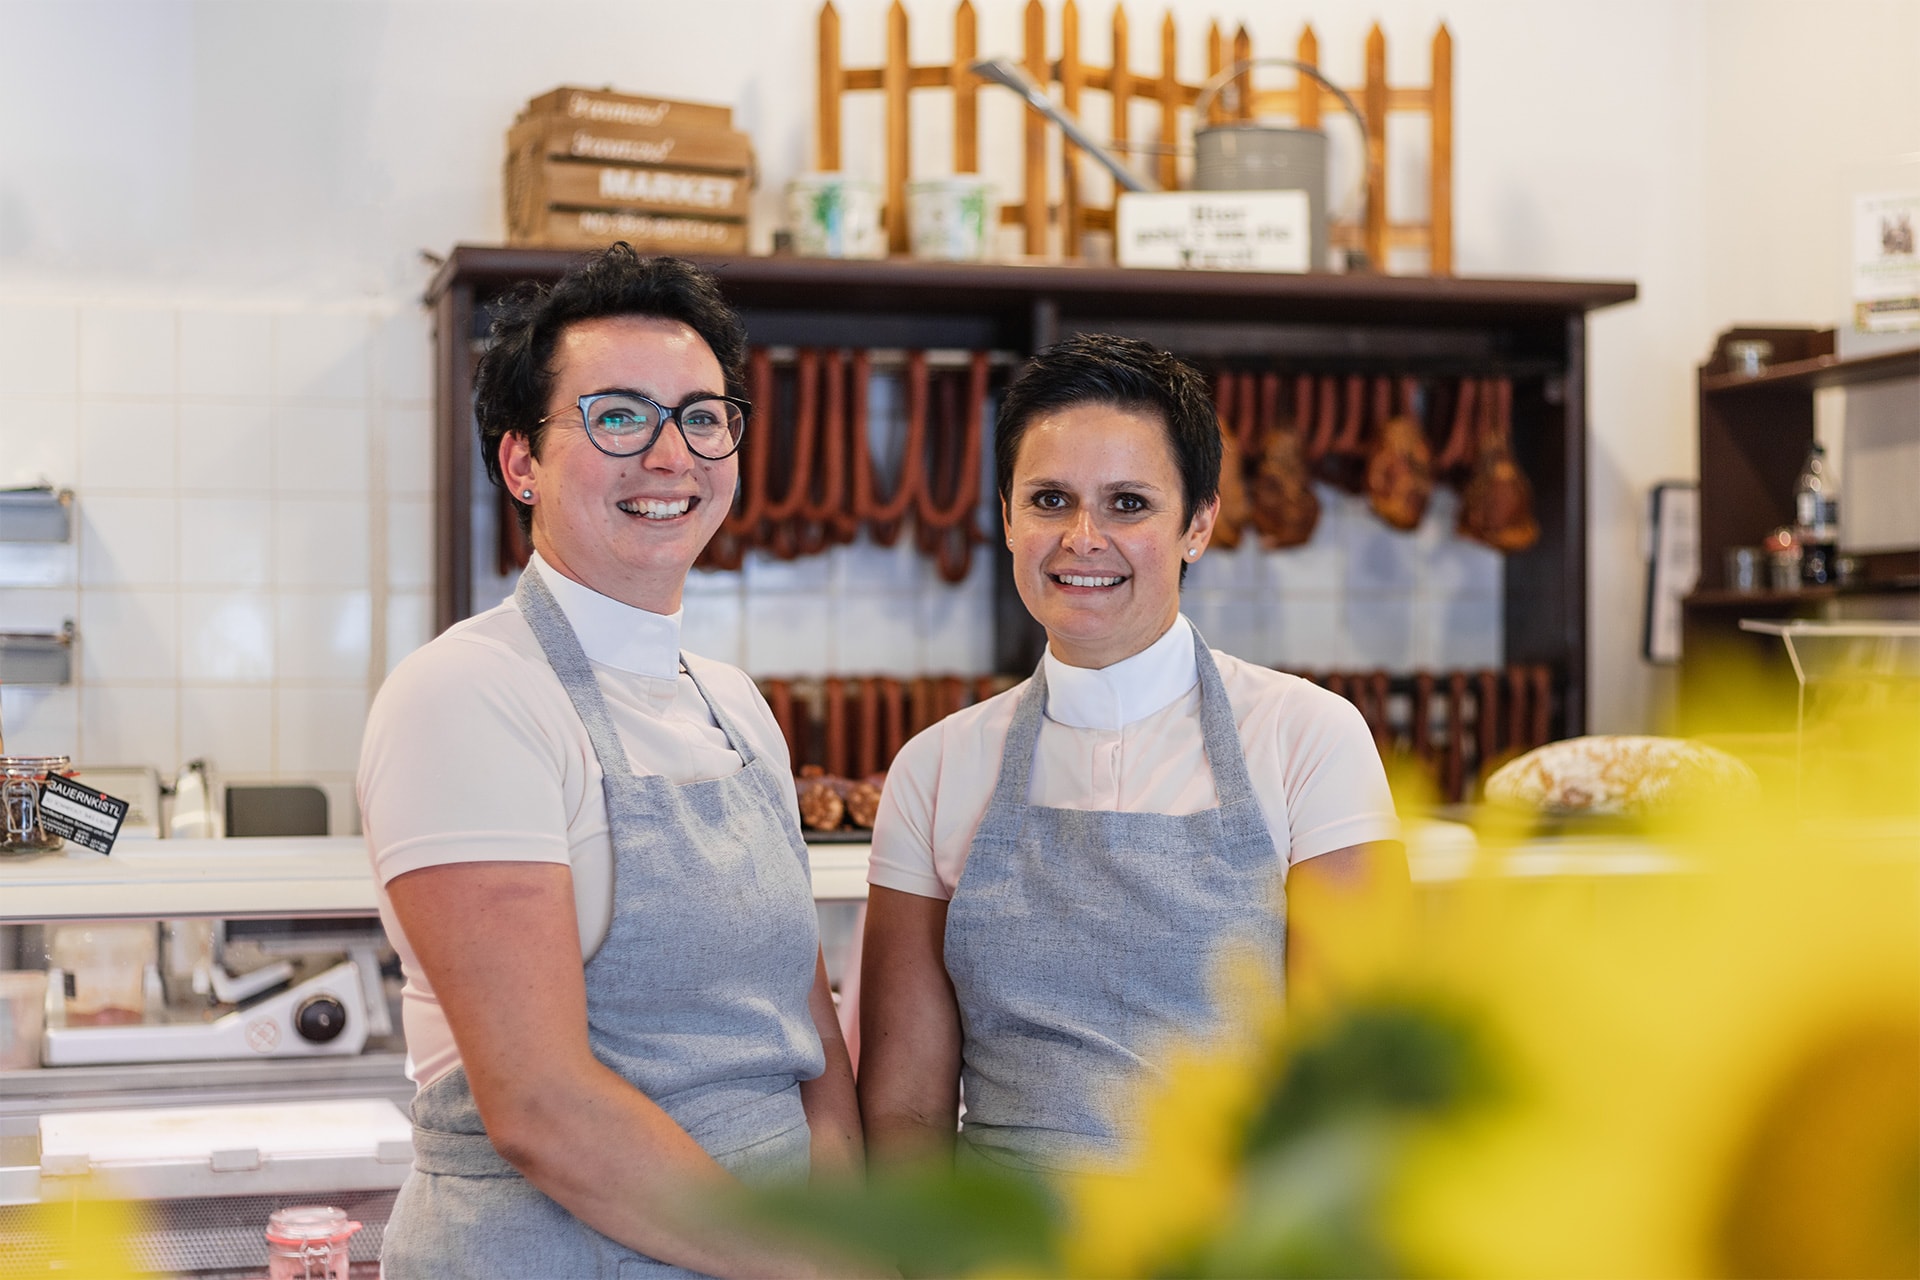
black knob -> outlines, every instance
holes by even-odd
[[[298,1007],[294,1020],[295,1029],[301,1038],[312,1043],[325,1043],[334,1039],[345,1029],[347,1015],[342,1001],[331,995],[321,994],[309,998]]]

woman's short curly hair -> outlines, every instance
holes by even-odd
[[[510,433],[525,437],[534,456],[538,457],[555,372],[551,365],[556,342],[570,324],[610,316],[656,317],[684,322],[706,342],[722,369],[728,394],[740,395],[744,388],[746,333],[711,273],[681,258],[639,256],[628,244],[620,241],[548,285],[525,281],[494,302],[489,344],[475,368],[474,408],[481,453],[488,477],[496,485],[506,488],[499,464],[499,442]],[[523,530],[530,528],[532,510],[507,488]]]

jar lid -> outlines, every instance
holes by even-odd
[[[0,755],[0,770],[10,775],[39,774],[67,770],[71,765],[71,756],[32,756]]]
[[[270,1216],[266,1234],[269,1240],[293,1244],[316,1240],[337,1240],[350,1235],[361,1228],[362,1224],[349,1220],[344,1209],[328,1206],[293,1206],[274,1211]]]

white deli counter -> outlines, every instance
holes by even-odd
[[[146,1019],[130,1026],[61,1028],[59,992],[47,998],[46,1032],[10,1027],[7,1034],[42,1036],[45,1065],[0,1070],[0,1207],[65,1197],[90,1173],[108,1174],[120,1193],[140,1198],[320,1194],[337,1187],[397,1189],[410,1164],[405,1107],[412,1095],[397,1025],[397,984],[378,924],[376,891],[360,836],[223,839],[122,840],[108,856],[74,847],[0,861],[0,927],[46,932],[72,922],[154,923],[164,946],[180,921],[202,921],[258,975],[273,965],[293,966],[277,994],[222,994],[230,1003],[180,1013],[149,973]],[[866,842],[810,844],[814,888],[828,950],[846,949],[865,888]],[[349,1031],[330,1045],[302,1046],[291,1030],[296,1011],[315,993],[343,1004]],[[224,1021],[255,1047],[279,1040],[257,1054],[224,1051],[210,1043]],[[158,1041],[175,1034],[190,1043],[125,1052],[115,1039]],[[8,956],[40,950],[39,938],[13,939]],[[244,1143],[234,1138],[234,1124],[245,1122],[256,1135]],[[340,954],[303,968],[302,953]]]
[[[201,1060],[107,1060],[48,1053],[47,1062],[90,1063],[0,1070],[0,1208],[71,1194],[77,1176],[117,1169],[119,1182],[145,1197],[321,1193],[344,1178],[357,1188],[398,1188],[408,1167],[404,1110],[412,1095],[397,1025],[397,978],[377,922],[377,898],[361,837],[124,840],[110,856],[72,848],[0,862],[0,926],[46,930],[75,921],[163,922],[162,939],[183,920],[218,921],[218,947],[245,959],[232,967],[253,977],[273,955],[292,956],[297,975],[272,997],[290,1008],[303,990],[352,968],[364,1000],[335,981],[354,1018],[374,1023],[349,1045],[299,1046],[285,1030],[278,1046],[258,1054],[206,1053]],[[1656,848],[1625,839],[1559,837],[1514,850],[1501,859],[1503,876],[1578,879],[1591,884],[1676,870],[1682,865]],[[858,905],[865,899],[868,843],[857,839],[808,845],[830,972],[856,963]],[[1418,822],[1407,831],[1414,882],[1433,894],[1473,873],[1482,861],[1472,828],[1456,822]],[[176,1016],[150,976],[146,1030],[172,1016],[200,1034],[220,1020],[253,1019],[269,1005],[241,995]],[[234,1144],[221,1136],[238,1113],[265,1114],[279,1107],[286,1123],[262,1125],[260,1141]],[[333,1126],[311,1124],[315,1107],[342,1109]],[[142,1124],[102,1122],[98,1115],[138,1111]],[[338,952],[302,972],[300,952]]]

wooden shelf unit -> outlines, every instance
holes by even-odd
[[[1265,359],[1360,372],[1507,375],[1515,379],[1515,454],[1533,481],[1542,536],[1537,545],[1505,562],[1504,660],[1551,665],[1555,674],[1554,736],[1580,733],[1586,724],[1586,313],[1635,298],[1631,282],[1162,271],[1067,265],[967,264],[766,257],[698,260],[713,269],[756,344],[989,349],[1027,354],[1075,332],[1112,331],[1149,339],[1198,362]],[[474,360],[486,335],[489,302],[520,279],[552,280],[579,259],[572,251],[464,246],[455,247],[426,292],[436,323],[436,624],[441,630],[471,612],[474,435],[470,409]],[[1004,558],[996,562],[995,666],[1024,675],[1037,659],[1042,638],[1014,595]]]
[[[1700,586],[1683,603],[1683,638],[1680,689],[1682,725],[1693,732],[1757,732],[1792,728],[1793,677],[1777,640],[1740,631],[1740,617],[1780,620],[1818,616],[1836,601],[1920,594],[1920,548],[1886,550],[1863,556],[1861,579],[1846,585],[1748,593],[1732,591],[1726,582],[1725,553],[1734,547],[1759,546],[1770,531],[1793,522],[1793,488],[1814,436],[1816,391],[1920,377],[1920,347],[1845,359],[1835,355],[1833,330],[1806,328],[1734,328],[1723,333],[1697,375],[1700,494]],[[1756,376],[1732,372],[1727,354],[1731,343],[1755,338],[1772,344],[1774,360]]]

